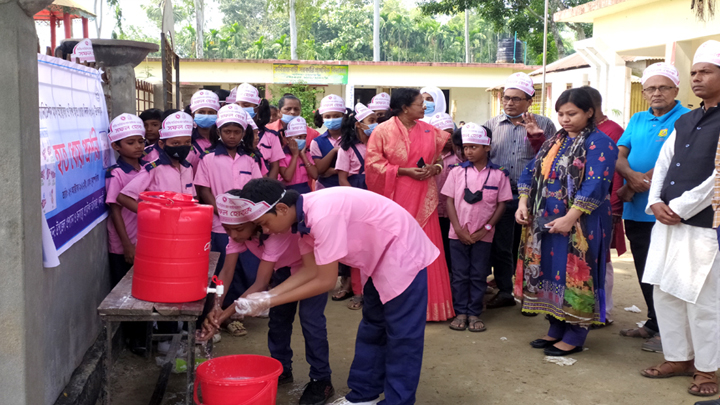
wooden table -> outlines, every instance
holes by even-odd
[[[139,300],[131,295],[133,269],[131,269],[102,302],[98,310],[106,332],[106,353],[104,361],[104,383],[105,405],[110,405],[112,358],[112,338],[122,322],[162,321],[187,322],[188,327],[187,334],[188,347],[187,352],[187,375],[186,404],[192,404],[195,364],[195,341],[196,321],[203,311],[206,298],[193,302],[185,303],[157,303]],[[167,384],[167,379],[174,363],[173,352],[178,349],[182,331],[177,335],[173,336],[173,341],[154,394],[150,403],[160,403]],[[209,273],[210,280],[215,270],[219,256],[218,252],[210,252]],[[150,345],[147,350],[152,350]]]

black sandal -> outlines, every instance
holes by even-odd
[[[468,330],[471,332],[482,332],[487,330],[486,326],[482,320],[478,317],[474,316],[470,316],[468,319]],[[475,327],[479,322],[482,326],[479,328]]]
[[[449,326],[450,329],[458,331],[462,331],[466,330],[468,326],[468,322],[467,317],[466,315],[457,315],[453,320]]]

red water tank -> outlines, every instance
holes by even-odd
[[[152,302],[175,303],[196,301],[205,297],[207,292],[209,257],[213,212],[213,206],[198,204],[191,195],[169,192],[144,192],[140,194],[141,201],[138,206],[137,219],[138,227],[136,251],[132,284],[132,294],[135,298]]]

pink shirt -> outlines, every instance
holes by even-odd
[[[499,202],[505,202],[513,199],[508,174],[490,162],[483,170],[478,171],[471,162],[465,162],[460,165],[451,169],[443,188],[440,194],[454,199],[454,204],[460,225],[465,228],[471,233],[478,231],[490,220]],[[464,191],[466,187],[465,175],[467,171],[467,187],[473,193],[483,188],[483,199],[475,204],[470,204],[464,201]],[[494,226],[481,241],[485,242],[492,242],[495,230]],[[452,225],[449,232],[449,239],[459,239]]]
[[[146,147],[144,150],[144,156],[141,158],[146,162],[151,162],[155,160],[159,157],[159,152],[157,152],[161,149],[159,147],[156,143],[155,145],[151,145]]]
[[[443,154],[443,171],[435,178],[438,192],[442,190],[447,178],[452,165],[460,163],[460,159],[452,152],[448,152],[450,153]],[[438,205],[438,213],[439,217],[447,218],[446,199],[444,198],[439,198]]]
[[[362,285],[371,277],[382,302],[386,303],[404,292],[420,271],[430,265],[439,255],[439,251],[426,235],[413,216],[395,202],[370,191],[348,187],[332,187],[300,196],[296,205],[298,218],[297,228],[302,236],[300,240],[300,251],[303,255],[314,251],[316,264],[323,265],[338,261],[360,270]]]
[[[150,163],[130,182],[119,192],[138,201],[141,192],[148,191],[168,191],[187,194],[195,196],[195,189],[193,185],[193,171],[191,165],[186,161],[181,162],[180,171],[173,166],[170,159],[163,151],[157,160]]]
[[[335,166],[336,170],[346,172],[350,175],[359,174],[362,165],[352,147],[347,150],[339,149],[338,151],[336,164]],[[361,143],[354,145],[364,160],[366,153],[366,145]]]
[[[242,189],[251,179],[262,177],[259,166],[253,158],[241,152],[236,153],[235,158],[231,158],[226,148],[222,143],[218,143],[214,151],[203,156],[200,160],[194,178],[194,185],[208,187],[215,197],[228,191],[234,189]],[[213,232],[218,233],[225,233],[218,216],[215,214],[213,218]]]
[[[117,204],[117,196],[123,188],[145,169],[138,171],[131,165],[126,162],[120,156],[116,165],[109,167],[106,176],[106,204]],[[137,215],[123,206],[121,210],[121,214],[127,235],[131,242],[135,245],[137,238]],[[115,254],[124,254],[124,249],[122,243],[111,217],[107,222],[109,252]],[[141,159],[141,164],[145,163]]]
[[[303,183],[307,183],[309,179],[305,165],[299,155],[296,161],[296,169],[293,177],[290,182],[285,182],[280,174],[278,179],[281,180],[284,185],[294,185]],[[279,163],[280,167],[287,168],[292,160],[292,154],[285,154],[283,159]],[[309,160],[312,161],[311,159],[310,152],[306,150],[306,155]]]
[[[277,234],[271,235],[264,241],[261,247],[258,241],[253,239],[242,243],[235,242],[231,237],[226,248],[226,254],[239,253],[249,250],[256,256],[262,260],[274,263],[274,269],[277,270],[284,267],[290,267],[293,275],[302,265],[302,258],[299,247],[300,235],[289,232],[282,234]]]
[[[270,163],[282,160],[285,156],[279,137],[274,133],[266,131],[263,136],[258,145],[258,148],[266,161],[270,162]]]
[[[310,154],[314,160],[321,159],[323,155],[317,142],[314,138],[310,145]],[[331,143],[333,147],[337,147],[340,143],[341,137],[334,139],[329,135],[328,138]],[[325,188],[319,181],[315,181],[315,189],[318,190]]]
[[[187,158],[187,160],[191,165],[193,169],[193,173],[195,173],[202,155],[207,154],[212,147],[211,142],[200,135],[196,128],[192,135],[192,148],[190,153]]]

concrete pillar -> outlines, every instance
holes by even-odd
[[[0,85],[4,95],[0,99],[0,121],[4,125],[0,137],[4,150],[0,165],[0,203],[3,213],[0,217],[0,249],[2,256],[0,263],[0,317],[4,325],[0,330],[0,365],[0,404],[43,404],[45,387],[43,368],[43,338],[42,317],[36,316],[46,310],[39,305],[42,292],[37,289],[43,281],[41,238],[40,178],[38,174],[40,161],[37,62],[37,36],[33,20],[15,1],[0,3],[0,52],[4,57],[0,58]]]
[[[89,34],[88,19],[84,17],[82,19],[82,26],[83,34],[83,38],[89,38]]]
[[[692,67],[692,61],[694,56],[695,48],[691,40],[670,43],[666,45],[666,53],[665,57],[667,62],[672,64],[678,69],[680,80],[678,98],[684,106],[693,109],[699,107],[701,100],[694,95],[691,88],[691,78],[690,74]]]
[[[112,96],[111,119],[123,113],[136,114],[136,98],[135,75],[134,65],[129,64],[125,64],[119,66],[105,67]]]

